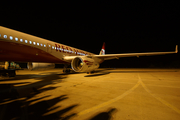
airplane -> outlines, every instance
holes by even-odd
[[[99,68],[99,66],[104,60],[117,59],[123,57],[133,57],[157,55],[169,54],[178,53],[178,45],[176,45],[175,51],[165,52],[154,52],[138,53],[134,53],[112,54],[105,54],[105,44],[104,42],[102,48],[99,54],[100,55],[98,55],[79,49],[62,44],[48,40],[28,34],[24,33],[14,30],[1,26],[0,27],[0,61],[10,61],[21,62],[25,62],[29,63],[27,65],[28,69],[32,69],[44,67],[49,68],[54,67],[55,63],[58,64],[65,64],[65,66],[63,72],[67,72],[71,71],[66,67],[70,64],[73,71],[78,72],[85,72],[90,73],[94,71],[95,69]]]

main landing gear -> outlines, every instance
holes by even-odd
[[[63,70],[63,73],[70,73],[71,70],[69,69],[65,69],[67,70]]]
[[[0,76],[11,77],[15,77],[16,75],[15,69],[9,69],[5,70],[7,69],[4,69],[0,70]]]
[[[70,73],[71,72],[70,68],[67,67],[70,65],[66,64],[65,64],[63,69],[63,73]]]
[[[96,72],[94,71],[90,71],[92,72],[87,72],[87,74],[92,74]]]

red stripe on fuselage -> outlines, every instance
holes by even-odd
[[[26,45],[15,43],[10,42],[0,41],[0,61],[11,61],[28,62],[39,62],[56,63],[61,63],[63,64],[68,62],[66,62],[61,60],[55,57],[49,53],[46,52],[40,49]]]
[[[86,65],[94,65],[92,64],[94,63],[87,60],[82,61],[86,63]]]

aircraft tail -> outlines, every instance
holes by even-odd
[[[99,54],[100,55],[105,55],[105,42],[104,42],[101,50]]]

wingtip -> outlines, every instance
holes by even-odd
[[[175,52],[178,53],[178,45],[176,45],[176,47]]]

